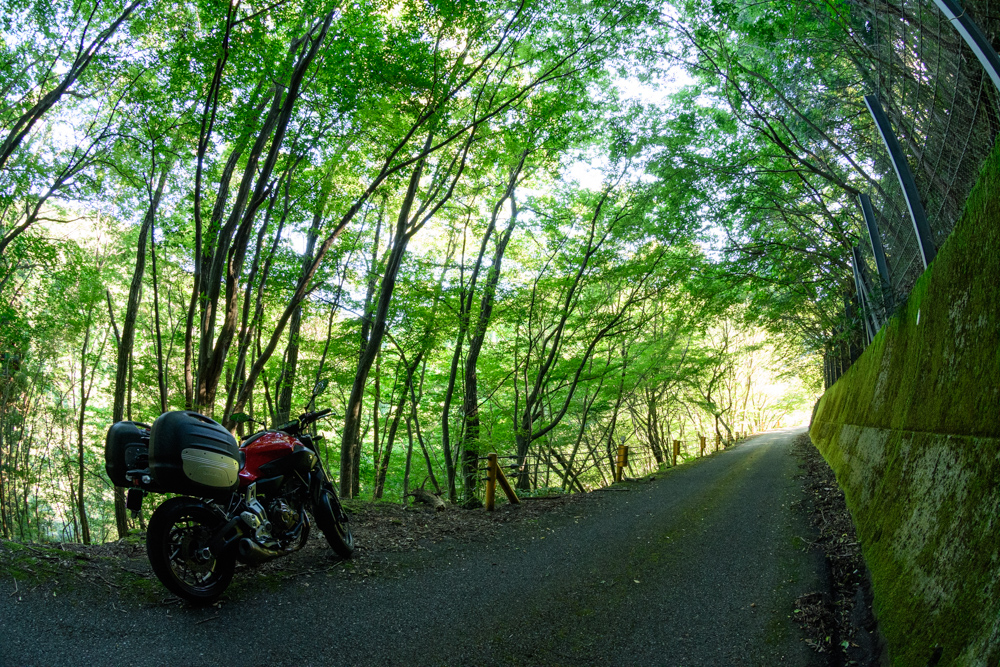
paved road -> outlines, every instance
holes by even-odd
[[[790,443],[801,430],[769,433],[719,455],[677,468],[651,482],[598,492],[534,524],[514,527],[499,541],[436,547],[431,555],[412,556],[401,577],[296,579],[274,591],[242,586],[220,610],[130,606],[84,596],[29,599],[18,603],[0,592],[0,665],[408,665],[667,665],[671,666],[822,665],[824,660],[806,648],[790,616],[797,596],[824,587],[822,557],[802,550],[803,540],[812,534],[802,509],[797,460],[790,454]]]

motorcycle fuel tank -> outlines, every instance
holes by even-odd
[[[245,455],[245,464],[239,475],[241,488],[262,479],[290,473],[294,471],[307,472],[316,465],[317,457],[313,452],[302,446],[296,438],[280,431],[271,431],[257,434],[248,438],[241,447]]]

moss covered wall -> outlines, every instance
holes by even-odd
[[[995,150],[983,169],[961,221],[907,301],[850,370],[821,397],[809,435],[836,472],[852,512],[872,578],[876,613],[894,665],[998,665],[1000,661],[1000,151]]]

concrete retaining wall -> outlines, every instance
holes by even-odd
[[[996,150],[985,166],[961,221],[909,298],[858,361],[819,401],[810,433],[844,489],[872,577],[875,609],[893,664],[924,667],[930,665],[998,665],[1000,661],[1000,159]]]

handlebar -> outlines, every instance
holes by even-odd
[[[298,420],[301,426],[304,426],[310,424],[331,413],[332,409],[325,409],[306,413],[299,416]]]
[[[294,420],[272,427],[272,430],[288,432],[288,433],[295,434],[301,429],[331,413],[332,409],[324,409],[317,411],[304,413]]]

